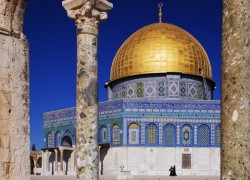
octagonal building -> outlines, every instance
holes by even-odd
[[[213,100],[213,91],[215,88],[215,83],[212,78],[212,71],[209,58],[201,44],[190,34],[181,28],[174,25],[160,22],[143,27],[134,33],[124,42],[115,55],[110,72],[110,81],[105,84],[108,91],[108,101],[99,103],[99,135],[100,155],[100,173],[121,176],[125,174],[136,175],[169,175],[169,168],[175,164],[177,175],[220,175],[220,101]]]
[[[159,22],[143,27],[134,33],[124,42],[115,55],[110,72],[110,81],[105,84],[108,94],[108,101],[99,103],[98,143],[100,148],[99,169],[100,174],[115,176],[119,179],[131,177],[137,175],[169,175],[170,166],[175,166],[177,175],[220,175],[220,144],[221,140],[220,113],[220,100],[213,100],[213,91],[215,87],[215,83],[212,78],[212,70],[209,58],[201,44],[190,34],[181,28],[171,24]],[[75,135],[76,131],[75,108],[71,108],[44,113],[44,142],[42,175],[54,174],[76,174]]]

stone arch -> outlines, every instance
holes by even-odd
[[[66,135],[62,138],[61,142],[61,146],[72,147],[73,146],[73,142],[70,136]]]

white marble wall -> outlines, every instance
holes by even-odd
[[[103,162],[104,166],[104,174],[110,174],[117,175],[122,174],[122,166],[124,171],[129,171],[125,173],[129,173],[133,175],[143,174],[146,175],[169,175],[170,166],[175,165],[176,169],[177,175],[219,175],[220,173],[220,148],[185,148],[179,147],[175,148],[159,147],[113,147],[108,150]],[[191,169],[182,169],[182,154],[191,154]]]

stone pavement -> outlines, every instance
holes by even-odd
[[[135,176],[134,175],[133,180],[220,180],[220,177],[218,176],[178,176],[174,177],[166,176]],[[76,180],[76,177],[74,176],[31,176],[31,180]],[[99,180],[117,180],[115,176],[100,176]]]

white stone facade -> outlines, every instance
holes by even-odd
[[[176,171],[177,175],[220,175],[220,148],[216,147],[208,148],[180,147],[112,147],[107,151],[100,149],[100,157],[105,157],[104,160],[99,162],[99,168],[102,173],[108,175],[118,175],[122,176],[124,173],[132,175],[169,175],[170,166],[176,165]],[[183,169],[182,166],[183,166],[182,157],[183,153],[191,156],[191,165],[190,169]]]

